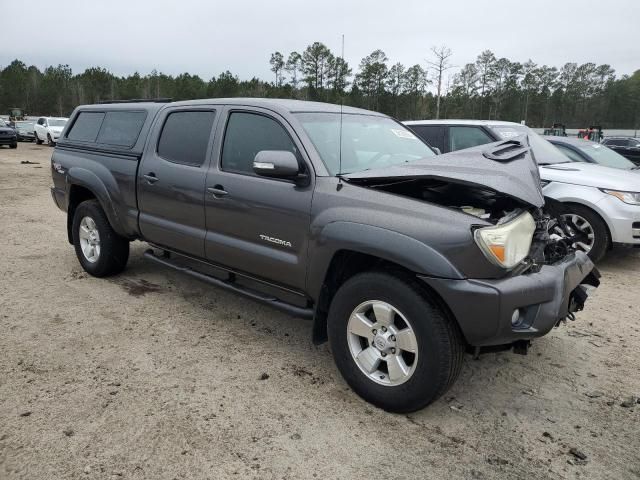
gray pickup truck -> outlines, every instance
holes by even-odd
[[[67,215],[67,235],[84,270],[97,277],[117,274],[125,268],[132,239],[149,243],[145,257],[219,287],[229,289],[299,317],[313,319],[313,342],[329,341],[338,368],[350,386],[365,399],[389,411],[406,412],[422,408],[441,396],[459,375],[464,352],[479,354],[484,349],[510,348],[525,354],[530,342],[582,309],[590,288],[598,286],[598,275],[587,255],[573,249],[569,230],[564,234],[553,204],[545,203],[534,158],[536,149],[523,137],[440,156],[397,121],[379,113],[336,105],[288,100],[248,99],[216,99],[179,102],[112,103],[77,107],[52,154],[53,200]]]

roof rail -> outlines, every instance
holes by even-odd
[[[110,104],[133,103],[169,103],[174,100],[171,98],[152,98],[150,99],[143,99],[113,100],[105,100],[96,102],[96,104]]]

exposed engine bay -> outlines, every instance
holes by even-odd
[[[537,224],[528,258],[511,274],[520,274],[529,271],[539,271],[542,265],[557,263],[575,250],[574,244],[583,240],[581,231],[564,219],[562,203],[546,197],[544,207],[538,208],[528,205],[522,201],[486,188],[449,182],[442,180],[419,178],[389,180],[383,181],[368,181],[368,187],[421,200],[461,211],[497,225],[508,221],[525,211],[532,215]]]

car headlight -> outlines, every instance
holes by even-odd
[[[611,190],[607,190],[603,189],[602,191],[607,194],[611,195],[628,204],[636,205],[640,205],[640,193],[634,192],[617,191]]]
[[[508,269],[515,267],[528,255],[536,225],[534,219],[528,212],[524,212],[514,219],[502,224],[475,229],[474,235],[475,241],[488,259],[493,263],[501,267]]]

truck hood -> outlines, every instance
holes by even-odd
[[[571,162],[551,165],[544,165],[540,166],[540,175],[543,180],[548,181],[566,183],[591,187],[625,191],[640,192],[640,175],[633,171],[618,169],[596,164],[577,162]]]
[[[544,199],[541,189],[539,171],[534,158],[535,152],[530,148],[526,136],[515,139],[506,140],[398,165],[347,174],[342,176],[348,182],[362,184],[403,179],[431,179],[492,190],[527,203],[536,207],[543,207]]]

